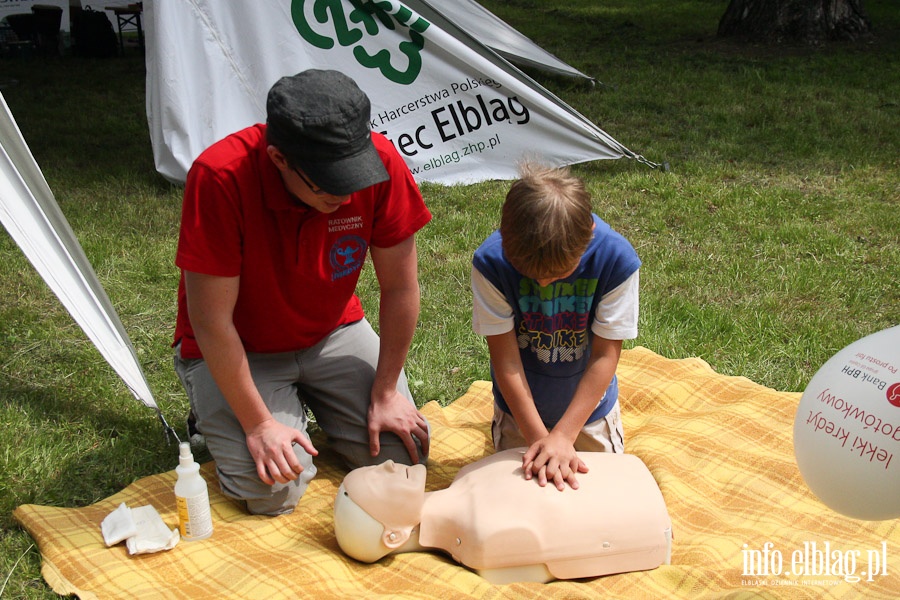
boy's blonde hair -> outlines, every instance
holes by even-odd
[[[593,223],[591,197],[582,180],[574,176],[565,168],[552,168],[532,163],[526,163],[520,167],[521,177],[512,184],[503,206],[500,229],[503,251],[513,267],[525,276],[537,279],[561,275],[575,267],[588,246],[593,234]]]

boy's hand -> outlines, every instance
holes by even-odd
[[[561,435],[552,432],[545,437],[532,444],[523,456],[523,466],[525,479],[530,480],[536,475],[538,484],[542,487],[546,486],[548,482],[552,482],[558,490],[564,491],[566,482],[573,489],[578,489],[579,485],[575,473],[588,473],[588,466],[579,458],[572,442]]]

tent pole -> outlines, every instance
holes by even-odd
[[[168,423],[162,413],[161,410],[157,409],[157,415],[163,427],[163,433],[165,437],[167,444],[171,444],[171,438],[174,437],[176,443],[180,443],[180,439],[175,430]]]

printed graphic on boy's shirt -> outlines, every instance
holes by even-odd
[[[587,329],[589,325],[593,295],[598,283],[598,279],[579,279],[573,282],[557,282],[548,286],[540,286],[532,279],[523,279],[520,288],[523,293],[518,302],[523,316],[517,334],[519,349],[530,348],[540,361],[547,364],[578,361],[583,357],[587,347]]]

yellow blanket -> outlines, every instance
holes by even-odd
[[[22,505],[13,514],[38,543],[43,559],[42,575],[56,592],[88,598],[376,598],[724,598],[896,598],[900,587],[900,521],[864,522],[842,517],[818,502],[805,485],[793,459],[792,426],[799,394],[773,391],[743,378],[720,376],[700,359],[668,360],[640,347],[624,352],[619,370],[627,451],[642,458],[661,487],[676,533],[670,567],[580,581],[494,586],[440,553],[409,553],[386,558],[374,565],[359,564],[343,556],[334,540],[331,505],[344,472],[327,449],[317,461],[320,470],[294,514],[275,518],[246,516],[220,494],[209,463],[202,470],[210,485],[215,531],[210,540],[179,544],[171,551],[131,558],[123,545],[105,548],[98,524],[123,501],[130,507],[152,504],[171,527],[175,526],[174,471],[141,479],[119,493],[91,506],[77,509]],[[422,409],[434,428],[427,489],[444,489],[460,467],[491,453],[490,434],[491,394],[488,382],[475,382],[465,395],[444,409],[432,401]]]

